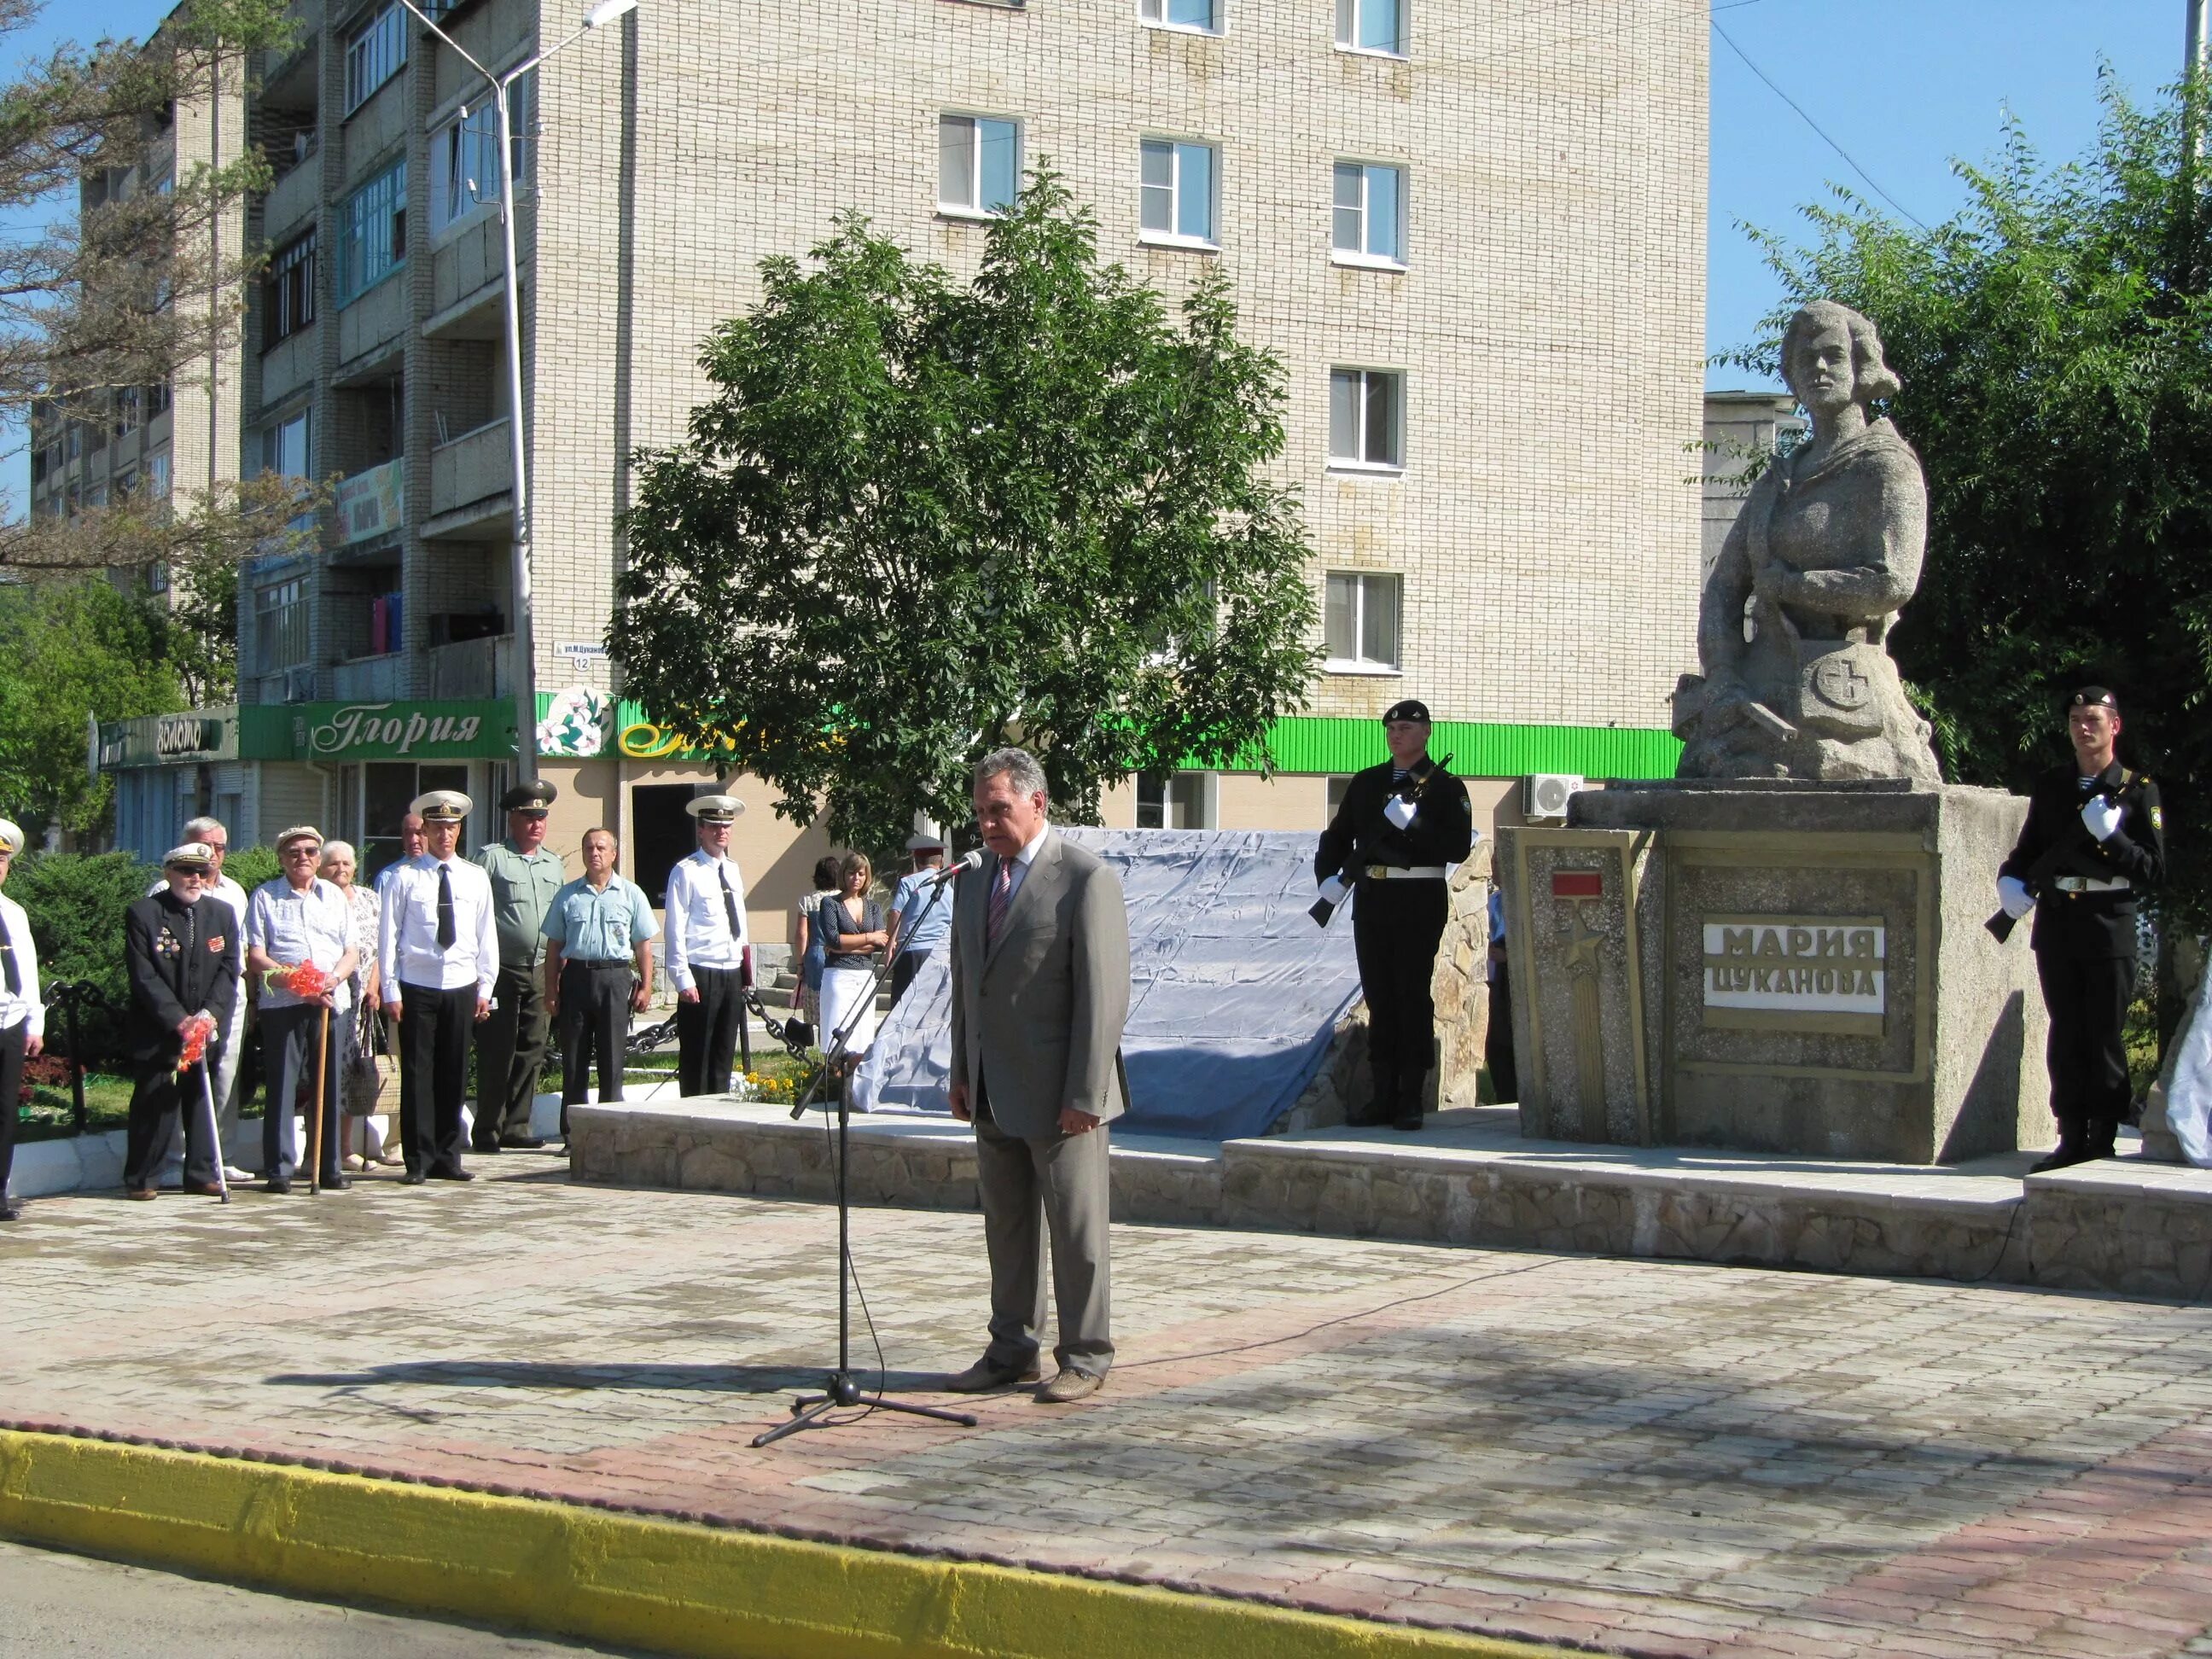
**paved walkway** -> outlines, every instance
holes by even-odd
[[[888,1416],[757,1452],[747,1445],[833,1349],[832,1213],[803,1203],[568,1187],[552,1160],[509,1154],[473,1186],[404,1189],[380,1179],[323,1199],[48,1200],[0,1237],[0,1413],[14,1427],[74,1427],[829,1537],[1160,1583],[1340,1612],[1659,1654],[2212,1655],[2212,1310],[2040,1292],[1193,1230],[1116,1231],[1117,1366],[1105,1394],[1071,1410],[994,1397],[970,1431]],[[861,1211],[855,1248],[896,1389],[920,1389],[977,1353],[985,1311],[979,1221],[967,1214]]]

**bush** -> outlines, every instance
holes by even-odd
[[[258,886],[282,873],[281,863],[274,848],[255,846],[232,852],[226,858],[223,874],[235,882],[249,895]]]
[[[43,981],[64,980],[88,983],[97,997],[80,1012],[80,1037],[89,1065],[121,1053],[123,1014],[130,1001],[124,947],[124,911],[144,893],[156,873],[127,854],[81,854],[42,852],[18,860],[7,884],[7,894],[23,906],[30,922]],[[66,1027],[57,1010],[46,1037],[58,1053],[66,1049]]]

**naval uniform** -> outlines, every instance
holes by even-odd
[[[185,1146],[184,1181],[187,1188],[210,1190],[216,1185],[220,1147],[211,1143],[201,1078],[221,1074],[221,1045],[238,1006],[243,950],[236,911],[212,893],[189,905],[165,887],[160,894],[134,902],[125,911],[125,956],[131,999],[125,1022],[125,1047],[136,1077],[126,1140],[124,1184],[134,1191],[152,1191],[182,1115]],[[175,1069],[185,1043],[179,1028],[191,1015],[210,1014],[216,1024],[201,1064],[181,1074]]]
[[[379,949],[385,1003],[400,1006],[401,1146],[408,1176],[463,1178],[463,1115],[467,1060],[477,1005],[492,996],[500,961],[490,884],[481,866],[459,859],[443,862],[427,852],[392,867],[380,919]]]
[[[684,1096],[726,1093],[730,1086],[732,1060],[745,1015],[742,969],[747,937],[743,878],[735,860],[714,857],[701,848],[671,868],[664,896],[666,969],[672,988],[678,994],[679,1091]],[[680,999],[687,989],[699,993],[696,1003]]]
[[[1408,771],[1387,762],[1353,775],[1338,811],[1322,836],[1313,866],[1318,881],[1339,876],[1355,889],[1353,921],[1356,953],[1370,1020],[1370,1061],[1375,1085],[1375,1104],[1365,1121],[1419,1125],[1425,1076],[1435,1058],[1435,1017],[1431,986],[1434,962],[1449,913],[1445,867],[1468,858],[1474,839],[1471,804],[1464,783],[1425,757]],[[1414,816],[1401,828],[1386,811],[1398,797],[1413,800]]]
[[[2155,783],[2116,763],[2094,779],[2083,779],[2072,763],[2049,770],[2034,784],[2022,833],[1999,873],[2026,882],[2036,901],[2032,942],[2049,1019],[2047,1056],[2052,1110],[2060,1125],[2062,1147],[2108,1158],[2131,1099],[2123,1030],[2136,979],[2138,894],[2162,879],[2165,862],[2162,812]],[[2082,806],[2100,793],[2123,808],[2118,829],[2100,843],[2081,820]]]

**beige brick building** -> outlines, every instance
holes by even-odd
[[[1625,775],[1672,769],[1666,697],[1693,655],[1706,196],[1707,33],[1703,13],[1663,0],[878,0],[765,7],[650,0],[566,49],[526,80],[518,220],[535,559],[535,672],[542,697],[574,685],[618,695],[600,653],[634,448],[672,440],[706,389],[695,359],[707,330],[753,302],[764,257],[804,252],[848,210],[958,275],[975,268],[989,208],[1017,167],[1048,160],[1097,213],[1102,248],[1173,300],[1215,262],[1231,279],[1248,336],[1280,353],[1289,374],[1287,471],[1306,502],[1329,662],[1279,748],[1286,775],[1134,781],[1110,799],[1115,820],[1320,825],[1330,778],[1382,756],[1376,715],[1401,696],[1425,697],[1490,805],[1528,771]],[[248,841],[311,806],[330,829],[374,841],[412,785],[462,780],[483,800],[503,781],[510,692],[507,426],[495,150],[475,75],[397,6],[305,3],[306,45],[264,71],[252,129],[285,167],[252,226],[276,254],[244,354],[245,460],[349,476],[321,556],[251,571],[241,599],[241,703],[295,711],[239,721],[238,754],[209,763],[238,787]],[[664,752],[647,712],[623,705],[603,754],[543,763],[564,791],[554,840],[567,851],[589,822],[614,823],[647,866],[682,830],[681,793],[712,769]],[[464,0],[439,12],[441,27],[496,70],[571,33],[571,1]],[[765,787],[741,781],[758,924],[771,939],[820,847],[772,817]],[[413,713],[448,720],[446,741],[404,741]]]

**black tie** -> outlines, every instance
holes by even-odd
[[[5,988],[12,996],[21,992],[21,981],[13,941],[9,933],[4,915],[0,915],[0,967],[3,967]]]
[[[197,945],[197,905],[186,905],[185,908],[185,955],[189,973],[189,963]]]
[[[441,862],[439,867],[439,881],[437,943],[441,951],[450,949],[456,944],[457,933],[448,867]]]
[[[741,936],[741,927],[733,892],[727,874],[726,866],[717,860],[726,916],[734,945]]]

